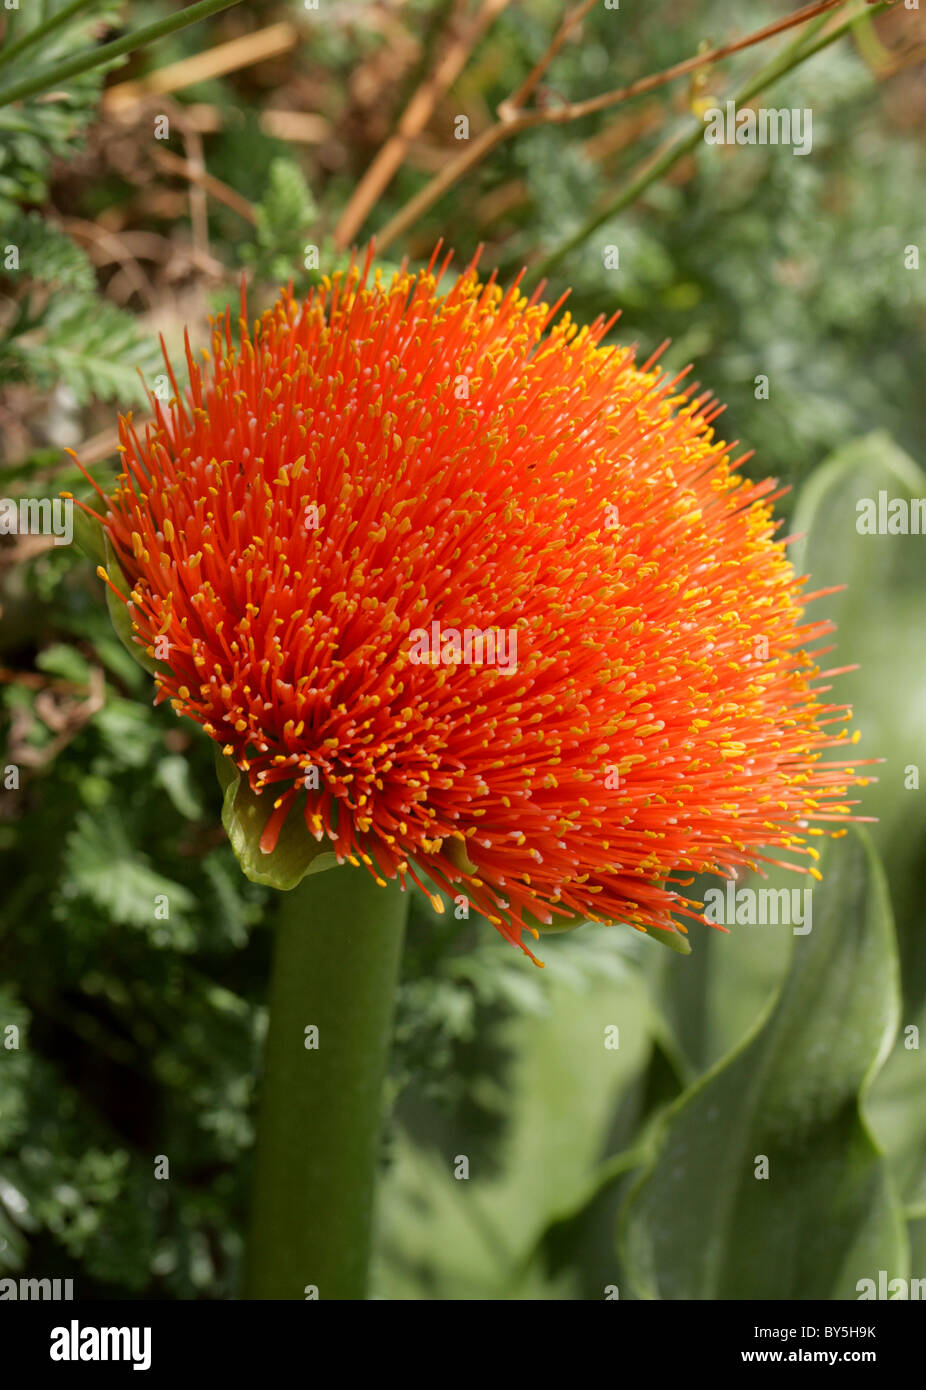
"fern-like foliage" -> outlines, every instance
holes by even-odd
[[[253,268],[256,278],[277,284],[293,279],[298,283],[305,278],[304,247],[311,235],[310,230],[317,217],[316,203],[299,167],[291,159],[279,157],[272,160],[263,197],[255,207],[256,229],[254,242],[242,248],[242,259]]]
[[[63,382],[81,404],[95,396],[105,399],[140,399],[143,393],[138,373],[153,369],[157,360],[156,346],[140,334],[132,317],[98,295],[92,263],[59,227],[36,214],[17,209],[8,217],[0,241],[0,378],[6,381],[28,381],[44,392]]]
[[[37,213],[14,209],[3,224],[4,253],[16,249],[17,268],[30,281],[63,290],[92,291],[96,283],[92,264],[84,252],[55,224],[45,220]],[[3,264],[8,266],[7,274],[13,269],[14,257],[5,253]]]
[[[139,333],[131,316],[99,296],[93,265],[58,225],[27,206],[46,201],[53,160],[73,154],[96,115],[107,63],[57,89],[0,108],[0,379],[5,383],[26,382],[45,392],[65,384],[80,405],[95,397],[135,401],[144,396],[138,374],[155,366],[156,350]],[[4,12],[4,42],[0,54],[0,93],[14,79],[19,82],[93,46],[120,17],[123,7],[119,0],[95,0],[32,43],[20,48],[24,38],[65,11],[67,0],[48,0]]]
[[[95,116],[105,74],[111,64],[105,64],[81,76],[69,79],[66,90],[44,93],[0,109],[0,228],[19,203],[35,204],[45,199],[52,159],[73,153]],[[124,6],[117,0],[94,0],[81,11],[16,56],[8,68],[0,68],[0,89],[14,77],[18,82],[90,47],[98,38],[119,21]],[[3,48],[13,48],[26,34],[66,8],[67,0],[46,0],[45,5],[23,4],[19,9],[3,11],[6,27]]]

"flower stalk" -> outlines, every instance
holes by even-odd
[[[251,1235],[247,1256],[245,1296],[254,1299],[330,1299],[364,1299],[382,1110],[382,1094],[408,899],[394,880],[384,889],[363,869],[345,866],[306,877],[298,887],[280,898],[261,1097]]]

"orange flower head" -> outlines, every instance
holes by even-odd
[[[852,816],[846,790],[864,779],[825,750],[846,744],[848,708],[821,703],[820,671],[806,646],[832,629],[827,622],[803,622],[805,595],[771,515],[776,483],[746,481],[711,426],[720,407],[605,339],[610,322],[581,328],[534,296],[479,281],[474,263],[442,294],[436,256],[426,270],[385,280],[367,264],[332,276],[300,303],[287,291],[250,331],[243,304],[236,345],[227,311],[202,368],[186,348],[190,385],[184,397],[168,364],[174,396],[140,438],[129,416],[119,421],[123,470],[101,520],[128,587],[135,641],[162,658],[156,696],[203,726],[268,804],[261,849],[270,853],[286,817],[297,816],[337,855],[385,879],[418,875],[485,915],[515,944],[538,927],[621,921],[644,931],[681,933],[704,913],[683,891],[696,871],[728,876],[783,847],[813,875],[811,836]]]

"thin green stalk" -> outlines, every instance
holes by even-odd
[[[46,91],[57,89],[69,79],[138,49],[235,4],[239,0],[199,0],[199,2],[161,20],[127,34],[107,44],[93,47],[63,62],[48,67],[0,90],[0,106]]]
[[[588,238],[597,228],[635,202],[642,193],[697,147],[703,138],[704,124],[699,120],[684,134],[669,142],[650,164],[605,207],[585,223],[582,228],[534,268],[536,274],[544,278],[572,251]],[[803,29],[798,37],[733,95],[732,100],[739,106],[745,104],[780,78],[841,37],[859,23],[888,8],[887,0],[850,16],[832,30],[809,44],[806,40],[831,16],[823,15]]]
[[[259,1117],[252,1227],[247,1259],[245,1296],[254,1299],[304,1300],[312,1287],[321,1299],[361,1299],[365,1297],[374,1186],[381,1124],[382,1095],[408,898],[395,883],[381,889],[365,870],[344,866],[306,877],[297,888],[281,896]]]
[[[92,5],[95,0],[71,0],[71,3],[23,34],[18,40],[0,50],[0,68],[4,67],[29,47],[33,46],[50,33],[65,24],[82,10]]]

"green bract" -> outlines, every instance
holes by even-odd
[[[215,747],[216,767],[223,794],[222,821],[242,870],[251,881],[285,891],[295,888],[307,874],[318,873],[337,865],[337,857],[311,835],[297,807],[287,816],[273,852],[263,853],[259,844],[267,819],[273,808],[273,796],[269,789],[260,795],[255,794],[235,763]]]

